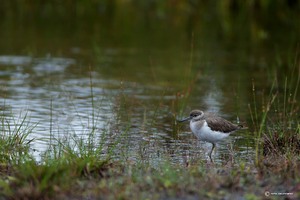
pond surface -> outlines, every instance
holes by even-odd
[[[145,159],[159,160],[164,152],[170,155],[175,162],[184,163],[188,159],[206,159],[205,152],[210,151],[211,145],[197,140],[190,132],[188,124],[181,126],[176,124],[175,119],[187,116],[192,108],[213,112],[235,123],[240,122],[247,125],[249,129],[235,133],[227,140],[219,144],[215,156],[217,161],[229,160],[232,156],[252,162],[254,134],[248,105],[253,106],[253,93],[257,95],[258,99],[268,98],[269,91],[275,79],[283,80],[293,72],[287,65],[286,60],[295,58],[295,42],[299,40],[299,28],[292,27],[290,32],[283,28],[285,24],[279,24],[275,27],[251,21],[255,25],[260,26],[259,30],[249,35],[251,25],[245,26],[245,30],[237,28],[250,21],[231,21],[233,28],[225,30],[219,25],[223,22],[212,14],[206,13],[201,17],[196,17],[193,26],[187,28],[188,22],[176,22],[171,19],[143,19],[135,20],[131,23],[117,15],[110,24],[94,21],[84,26],[83,21],[77,26],[51,23],[47,25],[40,21],[27,21],[25,25],[18,21],[1,20],[0,25],[2,41],[0,45],[0,105],[1,113],[12,127],[18,127],[26,115],[27,126],[35,126],[28,138],[36,138],[32,144],[36,157],[45,150],[53,138],[71,139],[72,137],[87,138],[93,129],[98,135],[109,134],[112,141],[116,135],[122,135],[121,145],[125,145],[130,159],[138,159],[143,155]],[[257,89],[253,92],[253,83]]]

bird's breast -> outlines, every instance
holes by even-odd
[[[200,140],[209,142],[214,143],[215,143],[229,136],[229,134],[217,131],[214,131],[210,128],[205,120],[200,120],[202,121],[192,121],[190,122],[190,126],[191,130],[196,137]]]

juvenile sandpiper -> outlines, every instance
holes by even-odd
[[[213,162],[211,155],[216,145],[216,143],[222,140],[227,137],[232,133],[242,128],[242,126],[240,125],[236,125],[220,117],[219,117],[212,113],[206,112],[205,114],[203,111],[199,110],[192,110],[190,113],[189,117],[186,118],[182,120],[177,120],[180,122],[190,121],[190,128],[195,136],[200,140],[212,143],[212,148],[209,154],[209,159],[210,157],[211,162]]]

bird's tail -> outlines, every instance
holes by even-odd
[[[248,127],[244,125],[240,124],[238,124],[239,129],[248,129]]]

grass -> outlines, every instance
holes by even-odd
[[[255,159],[256,166],[266,156],[272,155],[283,156],[287,159],[292,160],[298,160],[300,151],[300,142],[299,119],[298,115],[299,111],[299,105],[296,99],[299,85],[300,67],[297,67],[298,71],[296,81],[294,84],[288,82],[286,77],[283,84],[279,83],[277,79],[274,80],[269,96],[267,100],[262,99],[262,114],[260,119],[258,119],[255,91],[255,87],[253,85],[253,93],[254,105],[249,107],[250,109],[251,117],[256,134],[256,145],[255,149],[256,153],[256,161]],[[280,92],[280,85],[284,85],[283,92]],[[292,87],[286,87],[289,83]]]
[[[285,198],[296,199],[300,197],[300,168],[299,139],[300,131],[298,114],[299,104],[296,97],[299,83],[299,76],[294,84],[289,83],[288,79],[284,79],[284,84],[280,84],[275,80],[268,99],[259,100],[253,83],[253,103],[249,107],[256,139],[255,149],[256,153],[253,164],[238,158],[238,162],[211,163],[194,158],[186,163],[174,162],[172,155],[169,151],[160,151],[161,146],[156,142],[141,142],[135,156],[129,155],[129,143],[131,126],[129,109],[133,106],[124,93],[120,94],[116,117],[121,118],[125,113],[128,124],[119,124],[118,120],[105,130],[96,133],[97,113],[94,109],[92,115],[91,128],[86,133],[86,137],[81,137],[75,134],[67,139],[58,139],[51,135],[51,143],[38,162],[31,154],[29,136],[35,126],[29,123],[27,114],[13,124],[5,117],[1,117],[0,160],[0,199],[140,199],[250,199],[281,198],[273,193],[288,192]],[[157,117],[161,108],[158,104],[149,118],[145,110],[143,123],[146,127],[139,130],[149,129],[157,124],[152,120]],[[160,152],[159,161],[151,161],[151,156],[146,152],[150,149],[154,149]],[[91,80],[92,107],[96,108],[93,93],[93,84]],[[181,110],[180,99],[177,99],[173,108]],[[284,90],[280,89],[279,85],[284,85]],[[189,86],[184,93],[189,94]],[[187,104],[185,97],[182,104]],[[293,84],[295,88],[287,87]],[[49,120],[52,122],[52,112]],[[50,127],[51,133],[54,127]],[[162,100],[157,103],[161,104]]]
[[[2,133],[0,137],[0,163],[5,163],[18,162],[18,160],[29,155],[29,150],[30,144],[33,140],[34,139],[29,140],[27,139],[28,135],[32,132],[36,125],[32,125],[27,122],[26,122],[28,118],[27,112],[23,117],[21,113],[18,120],[14,120],[8,119],[4,117],[1,117],[1,131]]]
[[[299,176],[298,172],[300,168],[300,145],[299,114],[299,102],[296,100],[299,86],[300,70],[299,60],[294,64],[295,72],[288,80],[287,76],[282,84],[275,76],[269,95],[267,99],[262,98],[260,103],[261,107],[261,111],[257,111],[259,110],[254,84],[253,85],[253,105],[249,105],[250,112],[256,139],[255,152],[255,167],[258,173],[259,179],[265,179],[269,184],[276,180],[276,177],[280,177],[280,180],[284,186],[281,190],[290,191],[299,191]],[[300,194],[296,192],[296,196],[290,198],[299,198]],[[275,184],[270,187],[273,191],[276,190],[271,187],[277,185]],[[290,185],[289,183],[295,184],[295,186]]]

